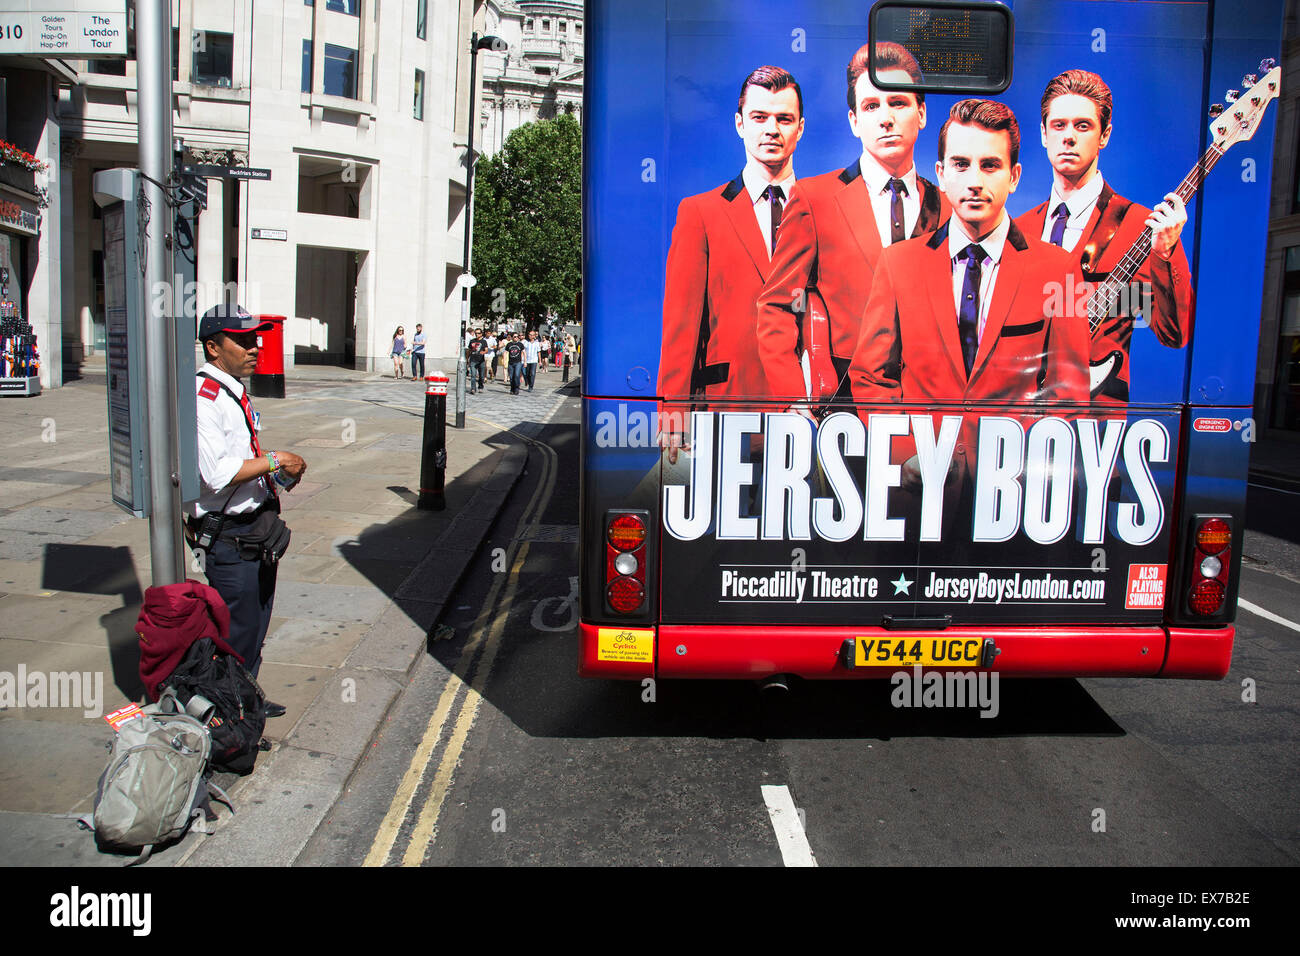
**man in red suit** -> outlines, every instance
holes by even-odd
[[[940,133],[936,174],[953,210],[949,222],[929,236],[890,246],[879,258],[850,372],[853,399],[862,402],[906,402],[923,406],[983,402],[1004,406],[1025,403],[1087,403],[1087,318],[1054,307],[1047,290],[1063,288],[1076,265],[1070,253],[1022,233],[1005,212],[1005,203],[1020,181],[1019,132],[1015,117],[1005,105],[988,100],[968,99],[955,104]],[[974,464],[977,415],[965,422],[952,459],[954,474],[968,473]],[[904,468],[904,488],[918,478],[914,460]]]
[[[804,128],[801,92],[792,75],[779,67],[763,66],[751,73],[742,84],[735,117],[735,128],[748,156],[742,172],[728,184],[681,201],[667,258],[658,393],[664,400],[660,424],[661,441],[674,463],[688,427],[690,409],[701,399],[753,399],[767,392],[755,340],[754,317],[756,299],[769,273],[771,253],[794,180],[793,155]]]
[[[794,407],[805,410],[804,397],[816,408],[836,396],[848,398],[846,373],[858,340],[860,322],[882,247],[935,230],[948,214],[948,205],[934,185],[917,175],[912,150],[926,119],[924,93],[883,92],[872,85],[867,69],[872,50],[864,45],[855,53],[847,68],[848,123],[862,145],[861,156],[844,170],[800,180],[786,209],[768,280],[758,300],[757,335],[769,396],[798,401]],[[886,42],[875,45],[877,75],[885,81],[921,82],[921,73],[913,56],[900,45]],[[806,381],[801,362],[807,355],[810,381]]]
[[[1152,210],[1121,197],[1102,179],[1097,158],[1111,136],[1112,94],[1100,76],[1083,70],[1069,70],[1051,80],[1041,99],[1041,138],[1053,168],[1053,188],[1049,199],[1015,220],[1021,230],[1071,251],[1082,266],[1085,280],[1096,283],[1111,274],[1147,226],[1152,230],[1150,253],[1144,256],[1119,305],[1107,311],[1091,334],[1092,397],[1100,405],[1126,405],[1129,398],[1129,353],[1135,312],[1139,312],[1163,345],[1178,349],[1187,343],[1192,325],[1192,295],[1190,267],[1179,237],[1188,217],[1182,200],[1173,192]]]

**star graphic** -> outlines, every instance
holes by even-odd
[[[899,579],[890,582],[895,586],[895,596],[902,594],[910,596],[910,588],[913,582],[909,581],[906,577],[904,573],[900,573]]]

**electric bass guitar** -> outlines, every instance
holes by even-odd
[[[1243,78],[1243,87],[1249,87],[1244,95],[1229,89],[1224,97],[1228,107],[1216,103],[1209,112],[1213,119],[1209,129],[1212,144],[1198,162],[1184,178],[1175,192],[1184,203],[1188,202],[1223,155],[1236,143],[1249,140],[1253,136],[1271,101],[1277,98],[1280,88],[1280,68],[1272,58],[1260,62],[1259,75],[1251,74]],[[1118,263],[1090,294],[1086,305],[1091,334],[1095,336],[1101,323],[1120,314],[1124,309],[1118,308],[1121,300],[1130,296],[1129,283],[1152,251],[1152,230],[1147,226]],[[1121,350],[1117,349],[1090,363],[1090,385],[1093,398],[1107,389],[1110,379],[1118,375],[1126,358]],[[1085,273],[1100,259],[1097,248],[1090,246],[1083,251],[1082,266]]]

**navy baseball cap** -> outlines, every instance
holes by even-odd
[[[203,314],[199,323],[198,338],[204,340],[211,338],[221,332],[238,333],[252,331],[265,331],[274,327],[274,323],[267,321],[261,321],[238,304],[223,304],[211,308]]]

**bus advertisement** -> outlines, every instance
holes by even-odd
[[[634,4],[589,0],[584,123],[584,309],[580,673],[598,677],[871,678],[916,665],[1028,676],[1150,676],[1220,679],[1230,666],[1249,456],[1280,43],[1282,0],[881,4],[849,0],[651,0]],[[998,76],[1000,43],[1009,55],[1009,84]]]

